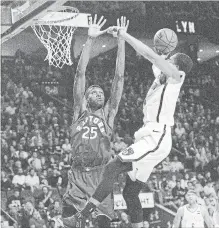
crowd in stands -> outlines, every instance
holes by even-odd
[[[58,82],[61,78],[68,78],[63,70],[56,70],[48,68],[45,63],[41,63],[32,60],[22,52],[18,51],[13,60],[2,62],[1,124],[1,183],[2,207],[11,217],[10,224],[13,224],[13,219],[18,221],[18,227],[26,228],[51,227],[59,227],[59,218],[62,212],[61,207],[61,197],[64,193],[68,182],[67,174],[70,167],[70,154],[71,150],[70,137],[70,129],[72,113],[72,104],[68,98],[59,98],[62,102],[57,103],[54,99],[39,95],[36,91],[36,83],[40,81],[53,80]],[[208,72],[197,69],[187,80],[181,91],[177,106],[175,117],[175,125],[172,130],[173,149],[170,155],[154,169],[154,173],[142,191],[152,191],[156,201],[174,211],[185,203],[185,195],[188,189],[195,188],[199,196],[200,204],[206,204],[213,221],[218,224],[219,210],[219,120],[218,109],[202,100],[203,92],[207,87],[216,90],[218,86],[216,76],[217,70]],[[147,91],[153,80],[151,65],[138,56],[127,57],[124,90],[115,124],[114,134],[112,141],[112,150],[115,155],[132,143],[134,133],[142,124],[142,105]],[[115,69],[115,53],[101,55],[90,62],[86,74],[87,85],[98,84],[104,89],[107,99],[110,95],[110,91]],[[121,222],[112,223],[112,227],[131,227],[126,214],[115,212],[115,217],[121,218]],[[114,189],[114,194],[120,194],[124,188],[125,175],[120,175]],[[93,214],[86,227],[96,227],[92,221],[96,218]],[[2,212],[2,221],[9,219],[7,215]],[[145,220],[145,227],[149,227],[150,217]]]

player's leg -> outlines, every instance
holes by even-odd
[[[142,228],[143,215],[143,211],[141,205],[140,199],[139,198],[139,194],[142,188],[143,184],[142,182],[138,181],[132,181],[128,175],[127,174],[126,183],[123,192],[123,196],[127,206],[128,212],[129,215],[131,220],[132,226],[134,228]]]
[[[106,198],[113,190],[113,185],[116,181],[120,173],[128,172],[132,170],[132,164],[131,162],[123,163],[117,156],[106,165],[104,170],[99,184],[95,192],[90,200],[90,202],[96,204],[96,206]]]
[[[63,219],[64,224],[67,226],[71,227],[74,222],[76,223],[80,226],[81,217],[84,218],[88,217],[90,213],[94,211],[99,205],[113,190],[113,186],[114,182],[116,182],[117,178],[120,173],[128,172],[132,170],[132,163],[130,162],[123,163],[117,156],[106,165],[101,178],[100,182],[93,195],[88,202],[83,210],[79,213],[77,213],[75,218],[73,217]],[[80,221],[77,223],[77,219],[78,220]]]
[[[128,175],[125,187],[123,191],[123,196],[126,202],[130,217],[133,228],[143,228],[143,213],[141,205],[139,198],[139,194],[141,190],[144,182],[146,183],[155,166],[168,156],[170,152],[171,148],[171,136],[168,130],[167,134],[158,136],[158,139],[154,141],[157,142],[157,145],[151,143],[150,137],[140,139],[140,140],[132,146],[132,150],[140,152],[137,154],[141,154],[141,159],[137,161],[132,163],[132,171],[128,172]],[[148,145],[153,145],[153,149],[149,151],[143,157],[143,148],[152,148]],[[122,155],[125,160],[127,155],[129,157],[128,153]],[[130,157],[134,155],[130,153]]]
[[[133,170],[132,165],[132,161],[141,160],[147,155],[155,152],[162,142],[165,135],[166,129],[166,125],[162,131],[156,131],[156,137],[149,135],[141,139],[119,154],[119,155],[106,165],[105,169],[102,175],[101,180],[95,192],[88,202],[85,207],[81,212],[76,214],[76,216],[64,220],[64,224],[72,224],[73,222],[79,224],[82,219],[88,217],[88,216],[113,190],[113,184],[116,180],[119,174],[124,172],[128,172]]]

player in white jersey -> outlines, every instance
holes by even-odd
[[[207,227],[208,228],[213,228],[214,226],[211,221],[209,214],[207,210],[204,206],[198,204],[197,201],[197,196],[195,191],[190,189],[186,195],[186,198],[188,202],[189,203],[179,208],[176,215],[175,220],[174,218],[173,228],[205,228],[205,223]]]
[[[150,89],[145,99],[144,106],[144,126],[135,133],[135,143],[123,151],[111,161],[106,166],[99,184],[95,192],[90,199],[83,210],[74,216],[64,219],[64,224],[68,227],[81,227],[82,222],[113,190],[113,185],[116,181],[119,174],[124,172],[128,172],[126,185],[123,191],[123,196],[126,202],[133,228],[139,228],[143,227],[143,213],[140,201],[138,196],[141,190],[143,185],[148,179],[154,167],[169,155],[172,146],[171,131],[171,127],[174,123],[173,117],[178,96],[186,74],[191,70],[193,64],[191,58],[185,54],[179,53],[172,56],[170,60],[166,60],[140,41],[131,36],[123,28],[113,27],[108,31],[119,38],[124,40],[130,44],[137,52],[154,64],[155,80]]]

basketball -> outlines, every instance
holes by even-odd
[[[176,34],[173,30],[166,28],[164,28],[158,31],[157,32],[154,37],[154,44],[155,48],[159,55],[160,54],[167,54],[174,50],[176,47],[178,43],[178,39]]]

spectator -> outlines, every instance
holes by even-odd
[[[169,179],[168,185],[172,190],[176,185],[176,175],[172,175],[172,177],[170,181]]]
[[[181,188],[185,189],[189,189],[188,188],[189,174],[187,173],[186,172],[183,179],[181,179]]]
[[[206,184],[208,182],[212,182],[212,179],[211,174],[208,170],[205,174],[205,176]]]
[[[122,150],[126,148],[127,148],[127,144],[125,144],[122,138],[118,136],[115,138],[114,149],[117,154]]]
[[[28,159],[28,162],[33,169],[37,170],[41,170],[42,168],[41,161],[38,157],[38,156],[37,152],[33,152],[32,157]]]
[[[58,155],[59,156],[61,156],[62,152],[63,152],[61,144],[59,140],[59,138],[55,138],[54,143],[53,149],[54,153]]]
[[[215,197],[217,197],[214,187],[213,189],[213,183],[210,181],[208,181],[204,187],[204,192],[206,197],[209,197],[212,193],[213,197],[217,198]]]
[[[150,226],[149,222],[147,221],[143,221],[143,228],[149,228]]]
[[[1,174],[1,190],[6,191],[10,190],[12,188],[12,184],[10,180],[6,175],[5,171],[2,171]]]
[[[161,197],[161,186],[160,182],[157,178],[156,175],[152,175],[151,180],[148,184],[150,191],[154,192],[154,196],[157,201],[160,202],[162,200]]]
[[[132,228],[132,224],[130,222],[128,218],[128,215],[124,212],[122,212],[121,215],[121,223],[119,224],[119,228]]]
[[[8,207],[12,208],[10,207],[15,207],[19,209],[20,209],[23,203],[23,199],[24,200],[20,195],[20,190],[17,188],[14,189],[14,194],[10,197],[9,197],[7,202],[8,206]]]
[[[41,201],[44,203],[45,207],[47,207],[47,209],[52,202],[53,204],[53,199],[51,198],[52,194],[52,191],[49,191],[48,187],[46,186],[45,185],[42,189],[43,191],[38,197],[38,202]]]
[[[48,112],[46,113],[53,114],[53,110],[54,106],[53,102],[49,102],[48,108],[46,109],[47,111]]]
[[[52,172],[52,174],[49,178],[48,176],[48,182],[50,186],[56,188],[54,187],[61,186],[62,182],[62,180],[61,173],[56,169],[58,168],[54,168]]]
[[[69,139],[67,138],[65,138],[65,142],[62,146],[63,151],[66,153],[70,153],[70,152],[72,148],[71,149],[71,144],[69,143]]]
[[[46,208],[44,204],[41,200],[38,205],[38,210],[43,220],[44,219],[46,222],[48,220],[47,211],[48,213],[47,206]]]
[[[32,98],[33,97],[33,93],[31,92],[29,87],[28,86],[26,87],[25,88],[22,94],[25,99]]]
[[[34,210],[33,215],[30,219],[29,223],[30,227],[31,228],[46,228],[46,223],[44,219],[43,220],[40,214],[37,210]]]
[[[198,173],[197,176],[197,181],[204,187],[205,184],[205,180],[202,174],[200,173]]]
[[[184,133],[185,135],[185,128],[183,128],[181,123],[177,122],[179,123],[176,123],[176,125],[175,132],[178,138],[181,138]]]
[[[173,160],[170,164],[170,168],[172,172],[178,172],[184,169],[184,167],[182,163],[178,160],[178,156],[174,156]]]
[[[17,108],[15,106],[13,101],[10,101],[10,103],[8,107],[6,107],[5,112],[9,114],[11,116],[15,115],[16,110]]]
[[[24,151],[21,151],[19,154],[19,161],[21,162],[21,166],[23,170],[27,170],[29,168],[28,159],[27,161],[28,157],[28,153]]]
[[[69,170],[71,166],[70,167],[69,156],[68,154],[65,154],[63,157],[62,161],[59,163],[59,170],[66,169],[64,170]]]
[[[22,168],[19,168],[18,171],[18,173],[14,176],[12,180],[12,184],[16,187],[17,187],[21,190],[25,188],[25,178],[26,178],[24,174],[23,175],[23,171]]]
[[[184,190],[181,186],[181,181],[179,180],[176,181],[176,185],[172,190],[172,194],[174,198],[175,199],[179,199],[181,197],[185,196],[185,188]]]
[[[39,188],[39,184],[40,184],[39,178],[36,174],[34,169],[32,168],[31,170],[30,168],[29,175],[26,176],[26,178],[25,183],[27,187],[31,187],[30,188],[33,193],[35,188],[36,189]]]
[[[59,218],[62,214],[62,211],[61,206],[59,202],[60,201],[55,200],[57,201],[54,201],[54,204],[50,206],[51,208],[49,210],[49,214],[51,218],[59,216]]]
[[[164,171],[169,172],[171,168],[171,163],[169,157],[169,155],[162,163],[163,171],[166,172]]]

